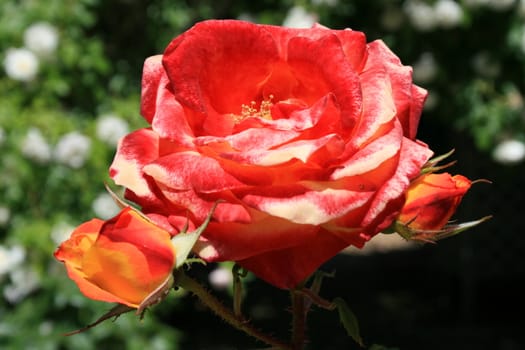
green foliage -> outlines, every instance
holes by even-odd
[[[96,128],[102,116],[110,114],[124,121],[131,130],[146,125],[140,116],[140,64],[132,75],[127,68],[115,63],[116,59],[108,54],[113,43],[106,41],[98,20],[102,2],[94,0],[74,1],[59,0],[41,1],[5,0],[0,11],[0,61],[4,62],[8,49],[24,47],[24,31],[35,22],[49,22],[58,32],[59,44],[51,55],[39,58],[38,74],[30,81],[17,81],[4,74],[4,64],[0,76],[0,163],[0,204],[4,217],[0,222],[0,289],[3,293],[0,302],[0,349],[109,349],[118,344],[127,349],[176,349],[180,335],[177,331],[157,321],[152,313],[141,322],[135,315],[125,315],[115,323],[109,322],[87,333],[68,338],[62,334],[85,326],[107,311],[108,304],[88,300],[82,296],[74,283],[68,279],[64,267],[53,259],[53,253],[60,239],[82,221],[88,220],[99,214],[92,208],[97,195],[105,192],[104,181],[108,181],[108,170],[116,146],[99,136]],[[60,141],[73,132],[86,138],[89,147],[81,156],[80,166],[73,166],[68,162],[75,153],[61,157],[57,156]],[[23,261],[9,263],[8,252],[15,247],[23,247]],[[42,142],[32,143],[27,141],[29,130],[38,130]],[[143,60],[148,53],[137,54],[136,61]]]
[[[344,299],[340,298],[336,298],[332,301],[336,306],[340,319],[340,321],[344,327],[348,335],[356,342],[363,347],[363,342],[360,334],[358,321],[355,315],[349,307]]]

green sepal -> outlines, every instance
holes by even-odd
[[[437,166],[439,165],[436,165],[453,154],[455,150],[453,148],[452,150],[442,155],[438,156],[435,157],[427,161],[423,166],[421,170],[421,174],[433,173],[442,170],[451,166],[455,164],[456,162],[457,161],[452,161],[444,165]]]
[[[107,183],[104,183],[105,188],[116,204],[120,209],[124,209],[124,208],[132,206],[131,203],[126,202],[125,200],[121,198],[111,189]]]
[[[356,342],[362,347],[364,346],[360,333],[358,321],[355,315],[348,306],[344,299],[338,297],[333,300],[333,303],[336,307],[339,313],[340,321],[343,325],[348,335]]]
[[[135,308],[122,304],[118,304],[115,306],[106,313],[100,317],[92,323],[84,327],[77,330],[66,333],[63,335],[68,336],[84,332],[96,326],[106,320],[113,318],[116,320],[120,315],[128,312],[136,310]]]
[[[234,314],[238,317],[242,317],[242,311],[243,289],[242,278],[246,277],[248,272],[247,270],[236,264],[235,263],[232,269],[233,281],[233,308]]]
[[[185,263],[195,244],[208,225],[211,220],[214,211],[218,203],[215,203],[203,223],[194,231],[187,233],[185,229],[171,239],[173,245],[176,253],[175,268],[179,268],[181,266]]]
[[[425,243],[434,243],[440,240],[454,236],[460,233],[492,218],[492,216],[486,216],[478,220],[456,224],[448,224],[439,230],[432,230],[414,229],[409,226],[410,222],[406,223],[394,222],[394,229],[399,235],[407,240],[424,242]]]
[[[145,312],[147,308],[160,302],[166,298],[174,283],[174,279],[171,273],[161,285],[160,285],[145,298],[138,307],[136,313],[142,319]]]

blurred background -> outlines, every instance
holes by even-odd
[[[142,322],[130,314],[70,338],[61,334],[87,325],[108,310],[108,305],[85,299],[51,255],[59,243],[80,223],[93,217],[109,218],[118,212],[103,186],[119,138],[130,131],[146,125],[139,114],[140,78],[145,57],[161,53],[170,40],[198,21],[211,18],[230,18],[295,27],[310,27],[315,21],[336,29],[350,28],[365,32],[369,41],[382,38],[406,64],[414,67],[414,81],[430,91],[418,136],[440,155],[455,147],[457,164],[449,171],[463,174],[472,179],[489,179],[493,184],[476,184],[465,198],[455,218],[463,222],[494,214],[494,219],[463,234],[434,245],[415,246],[378,237],[379,244],[361,253],[351,250],[335,257],[322,268],[336,273],[335,278],[326,279],[321,294],[329,298],[343,296],[358,317],[367,349],[489,349],[512,350],[525,348],[524,322],[525,232],[522,183],[525,179],[525,0],[352,0],[263,0],[250,2],[237,0],[1,0],[0,11],[0,349],[250,349],[262,346],[232,329],[183,292],[148,312]],[[288,295],[253,278],[247,278],[245,311],[255,324],[279,336],[289,331]],[[310,318],[310,349],[358,349],[338,322],[337,313],[315,309]],[[228,301],[229,265],[211,265],[191,271]]]

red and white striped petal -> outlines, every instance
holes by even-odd
[[[397,117],[403,125],[404,135],[410,139],[415,139],[420,117],[427,94],[426,90],[416,86],[412,82],[412,68],[408,66],[403,66],[399,58],[380,40],[376,40],[368,45],[368,56],[366,65],[364,71],[371,67],[383,67],[389,75],[392,86],[392,91],[397,112]]]
[[[361,87],[363,96],[362,103],[362,113],[360,117],[359,123],[353,131],[349,144],[349,147],[358,148],[370,141],[375,137],[381,136],[384,132],[381,127],[391,121],[396,115],[396,111],[391,88],[389,77],[382,68],[372,68],[360,74],[361,82]]]
[[[363,192],[328,188],[318,191],[309,191],[302,194],[279,198],[251,194],[244,196],[243,201],[247,204],[273,216],[279,217],[298,224],[317,225],[323,224],[359,208],[366,203],[373,196],[373,192]]]
[[[399,155],[398,165],[393,176],[387,181],[383,185],[377,192],[368,212],[363,221],[363,226],[376,225],[380,227],[378,231],[383,229],[390,224],[392,220],[390,219],[393,215],[388,215],[388,219],[383,216],[382,213],[390,203],[401,199],[401,206],[404,199],[402,197],[409,185],[411,180],[415,178],[420,172],[422,167],[432,155],[434,153],[424,145],[404,137]],[[387,221],[383,224],[384,219]]]
[[[214,158],[206,157],[195,151],[187,151],[169,154],[158,159],[144,166],[144,173],[152,177],[158,183],[175,191],[194,191],[198,193],[218,192],[235,188],[244,187],[244,184],[223,170],[219,163]]]
[[[220,155],[224,158],[245,164],[250,164],[259,166],[268,167],[284,164],[296,159],[303,163],[307,163],[311,156],[325,148],[342,152],[344,148],[344,144],[338,135],[333,134],[312,140],[301,140],[289,143],[280,147],[271,150],[257,149],[248,152],[236,153],[224,153]]]
[[[155,197],[151,191],[150,185],[144,176],[143,167],[148,164],[155,161],[159,155],[159,135],[149,129],[140,129],[129,134],[120,140],[115,157],[110,167],[110,175],[117,184],[123,186],[132,191],[139,197]]]
[[[340,164],[340,167],[333,172],[330,179],[337,180],[344,178],[373,172],[382,174],[381,179],[384,181],[392,175],[393,168],[382,166],[382,164],[396,156],[399,152],[403,137],[401,127],[399,123],[394,122],[390,131],[374,140],[356,153],[350,158]]]

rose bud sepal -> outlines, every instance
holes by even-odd
[[[459,224],[453,224],[449,221],[459,205],[463,197],[474,183],[485,180],[472,181],[461,175],[452,176],[448,173],[434,174],[433,170],[437,169],[436,164],[450,154],[435,158],[437,159],[429,162],[429,172],[424,172],[410,184],[406,194],[405,203],[396,219],[387,232],[396,232],[406,239],[427,242],[433,242],[456,235],[487,220],[490,216],[484,217],[478,220]]]
[[[188,261],[188,257],[200,236],[205,230],[210,222],[218,202],[216,202],[212,207],[205,220],[196,230],[189,233],[186,232],[187,226],[178,234],[174,236],[171,240],[173,246],[176,253],[175,265],[175,269],[180,267]]]
[[[396,221],[386,233],[397,233],[406,240],[417,241],[425,243],[434,243],[440,240],[457,235],[462,232],[490,219],[493,216],[486,216],[478,220],[457,224],[447,224],[441,229],[435,230],[415,229],[410,227],[410,222],[408,224]]]
[[[441,162],[452,155],[455,151],[454,149],[453,149],[448,152],[444,154],[434,157],[428,160],[422,167],[421,171],[421,175],[437,172],[447,168],[455,164],[457,162],[455,161],[451,161],[447,163],[442,165],[437,165]]]

